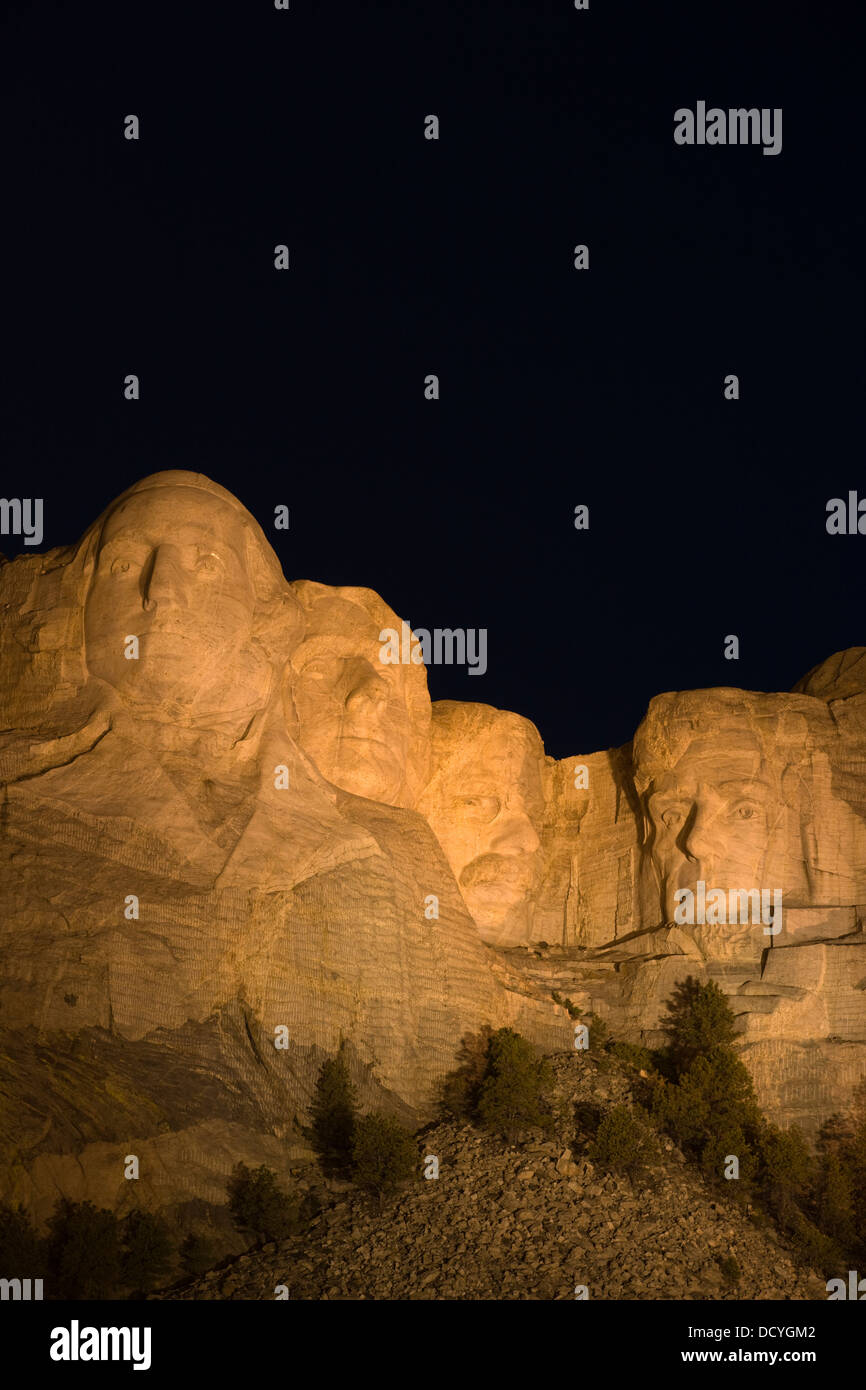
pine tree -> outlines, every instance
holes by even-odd
[[[378,1198],[380,1205],[385,1197],[392,1195],[401,1183],[412,1177],[418,1166],[417,1148],[413,1135],[391,1117],[378,1112],[360,1118],[355,1127],[353,1146],[353,1172],[355,1181],[359,1186]]]
[[[750,1145],[754,1144],[761,1126],[761,1116],[755,1097],[751,1075],[731,1048],[719,1048],[707,1055],[698,1056],[676,1085],[657,1082],[654,1089],[654,1114],[685,1150],[699,1157],[709,1142],[727,1131],[739,1130]],[[737,1153],[742,1165],[744,1155]]]
[[[173,1247],[168,1228],[160,1218],[145,1210],[135,1209],[123,1221],[121,1229],[121,1283],[130,1290],[133,1297],[142,1296],[158,1285],[171,1267]]]
[[[759,1165],[758,1158],[742,1127],[733,1118],[727,1117],[705,1141],[700,1152],[700,1166],[709,1180],[723,1184],[734,1197],[744,1199],[750,1194],[751,1185],[758,1171]],[[725,1174],[731,1171],[730,1162],[732,1157],[737,1159],[736,1181],[727,1180]]]
[[[324,1172],[330,1176],[348,1176],[351,1169],[354,1134],[357,1121],[356,1090],[350,1079],[344,1046],[342,1042],[336,1056],[325,1061],[320,1069],[310,1110],[312,1121],[311,1135],[313,1146]]]
[[[674,1078],[678,1079],[700,1056],[707,1057],[717,1048],[730,1047],[735,1037],[735,1021],[733,1013],[722,990],[712,980],[704,984],[690,976],[675,985],[672,997],[666,1004],[668,1016],[660,1025],[667,1038],[666,1056]]]
[[[838,1154],[843,1146],[852,1139],[854,1131],[853,1121],[847,1116],[835,1112],[822,1124],[817,1137],[816,1147],[819,1154]]]
[[[534,1126],[547,1127],[550,1123],[547,1100],[552,1084],[552,1075],[547,1058],[537,1058],[533,1047],[525,1038],[507,1027],[497,1031],[490,1040],[488,1073],[481,1087],[478,1105],[478,1116],[483,1124],[513,1141],[522,1130]]]
[[[600,1166],[634,1178],[655,1152],[655,1143],[650,1130],[644,1122],[626,1106],[620,1105],[612,1108],[600,1122],[595,1139],[589,1148],[590,1158]]]
[[[830,1151],[821,1157],[816,1187],[816,1202],[817,1222],[821,1230],[836,1240],[843,1250],[853,1252],[857,1242],[855,1229],[853,1184],[838,1153]]]
[[[461,1119],[475,1120],[482,1086],[489,1067],[490,1042],[494,1034],[490,1024],[484,1024],[476,1034],[467,1033],[461,1041],[457,1068],[446,1076],[442,1082],[440,1096],[440,1108],[443,1114]]]
[[[74,1203],[62,1197],[47,1223],[46,1252],[47,1263],[46,1290],[47,1297],[62,1299],[95,1299],[116,1297],[120,1279],[120,1249],[118,1223],[114,1213],[104,1209],[98,1209],[90,1202]]]
[[[299,1216],[297,1205],[279,1188],[274,1171],[262,1165],[253,1171],[240,1162],[233,1171],[228,1184],[229,1209],[235,1224],[242,1233],[253,1236],[260,1241],[274,1241],[284,1238],[297,1227]]]
[[[22,1210],[0,1203],[0,1274],[5,1277],[37,1278],[43,1276],[43,1251],[34,1226],[28,1214]]]
[[[840,1147],[839,1154],[841,1165],[852,1190],[853,1228],[854,1250],[859,1260],[866,1260],[866,1081],[855,1090],[851,1114],[850,1135]]]
[[[814,1160],[799,1129],[793,1127],[786,1131],[766,1122],[759,1140],[762,1164],[761,1183],[768,1206],[782,1224],[789,1225],[812,1185],[814,1174]]]

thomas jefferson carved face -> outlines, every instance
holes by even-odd
[[[239,710],[258,708],[267,697],[271,679],[269,664],[260,648],[251,641],[257,597],[248,562],[248,533],[240,509],[201,489],[179,485],[150,488],[126,497],[108,516],[101,533],[85,613],[86,656],[89,670],[113,686],[130,706],[167,720],[216,719]],[[138,637],[139,659],[129,659],[129,636]]]
[[[426,775],[429,752],[430,705],[424,666],[382,663],[380,633],[386,627],[400,628],[400,620],[371,590],[336,588],[301,580],[294,586],[308,615],[305,636],[292,655],[293,692],[301,746],[328,780],[353,794],[395,806],[412,807]]]
[[[541,873],[539,829],[543,818],[543,747],[535,729],[526,719],[483,706],[443,701],[434,705],[434,774],[420,804],[443,849],[460,886],[465,901],[484,938],[494,944],[515,944],[528,939],[531,898]]]

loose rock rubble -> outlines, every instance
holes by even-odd
[[[379,1211],[351,1188],[329,1189],[323,1209],[302,1235],[252,1251],[223,1268],[161,1295],[181,1299],[274,1299],[283,1285],[291,1299],[575,1299],[577,1286],[585,1285],[590,1300],[826,1299],[824,1279],[806,1267],[771,1229],[755,1227],[746,1208],[710,1188],[670,1141],[661,1136],[658,1159],[637,1182],[597,1170],[574,1143],[573,1105],[590,1103],[604,1108],[629,1101],[636,1073],[622,1065],[568,1054],[552,1057],[558,1117],[550,1134],[537,1131],[514,1146],[469,1125],[448,1121],[431,1126],[419,1135],[419,1154],[439,1157],[439,1178],[418,1181]],[[724,1257],[734,1257],[742,1274],[736,1289],[726,1282],[718,1263]]]

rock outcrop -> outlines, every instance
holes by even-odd
[[[510,1146],[487,1133],[452,1121],[427,1128],[419,1154],[439,1157],[439,1178],[416,1181],[381,1215],[357,1193],[323,1193],[324,1208],[304,1234],[254,1251],[165,1295],[182,1299],[274,1299],[279,1285],[294,1299],[574,1300],[581,1285],[589,1299],[780,1300],[827,1299],[826,1284],[770,1228],[757,1229],[742,1206],[710,1189],[669,1139],[642,1179],[637,1182],[598,1170],[574,1144],[574,1107],[589,1104],[601,1111],[630,1101],[629,1081],[618,1071],[602,1074],[591,1056],[553,1057],[556,1097],[563,1117],[553,1133]],[[725,1283],[723,1259],[736,1261],[739,1283]]]
[[[172,472],[145,478],[112,504],[75,546],[0,564],[0,1098],[0,1193],[45,1214],[58,1192],[113,1203],[160,1204],[219,1191],[231,1158],[285,1166],[306,1152],[303,1130],[316,1069],[345,1039],[362,1096],[414,1121],[427,1116],[462,1035],[482,1023],[513,1026],[546,1049],[571,1045],[573,1025],[552,990],[605,1017],[622,1038],[655,1042],[664,1001],[685,973],[718,980],[735,1004],[744,1054],[771,1118],[815,1129],[866,1073],[866,700],[863,648],[829,658],[787,695],[718,689],[657,696],[634,738],[621,748],[555,762],[528,719],[484,705],[429,701],[423,662],[382,660],[384,637],[407,627],[372,590],[286,580],[265,535],[237,498],[199,474]],[[123,1177],[127,1153],[141,1160],[135,1188]],[[555,958],[518,949],[541,939],[559,950]]]
[[[112,505],[75,548],[12,562],[0,571],[2,835],[0,839],[0,1005],[3,1129],[0,1194],[45,1213],[59,1192],[106,1202],[152,1204],[211,1194],[234,1160],[297,1156],[315,1069],[346,1038],[365,1089],[399,1114],[426,1115],[461,1034],[484,1021],[513,1025],[546,1046],[569,1039],[568,1017],[484,946],[443,853],[424,818],[403,806],[355,795],[328,782],[293,734],[316,747],[308,663],[300,721],[294,707],[291,656],[306,632],[305,612],[254,520],[232,496],[199,475],[170,473],[147,478]],[[393,747],[412,768],[416,744],[409,738]],[[140,1159],[136,1184],[123,1177],[128,1153]],[[398,767],[396,802],[413,780]]]
[[[543,885],[533,918],[532,937],[567,949],[548,959],[522,960],[530,976],[605,1018],[620,1038],[656,1044],[664,1001],[684,974],[714,980],[727,992],[738,1019],[743,1054],[766,1112],[781,1125],[797,1122],[812,1134],[831,1113],[846,1107],[854,1087],[866,1074],[866,695],[862,690],[863,648],[828,659],[787,695],[726,689],[664,694],[653,700],[631,746],[549,766]]]

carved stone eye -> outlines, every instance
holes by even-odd
[[[745,806],[741,806],[736,810],[737,818],[744,820],[748,820],[754,817],[755,813],[755,808],[747,805]]]
[[[334,676],[334,663],[326,658],[314,658],[306,663],[301,669],[299,673],[305,679],[321,681]]]
[[[457,810],[466,820],[481,824],[488,824],[498,815],[501,808],[500,800],[494,796],[477,795],[458,798],[455,804]]]
[[[116,557],[112,562],[110,568],[111,575],[122,574],[128,572],[130,568],[130,562],[120,557]]]
[[[661,819],[665,827],[670,829],[679,824],[682,820],[681,812],[675,809],[669,809],[663,812]]]

